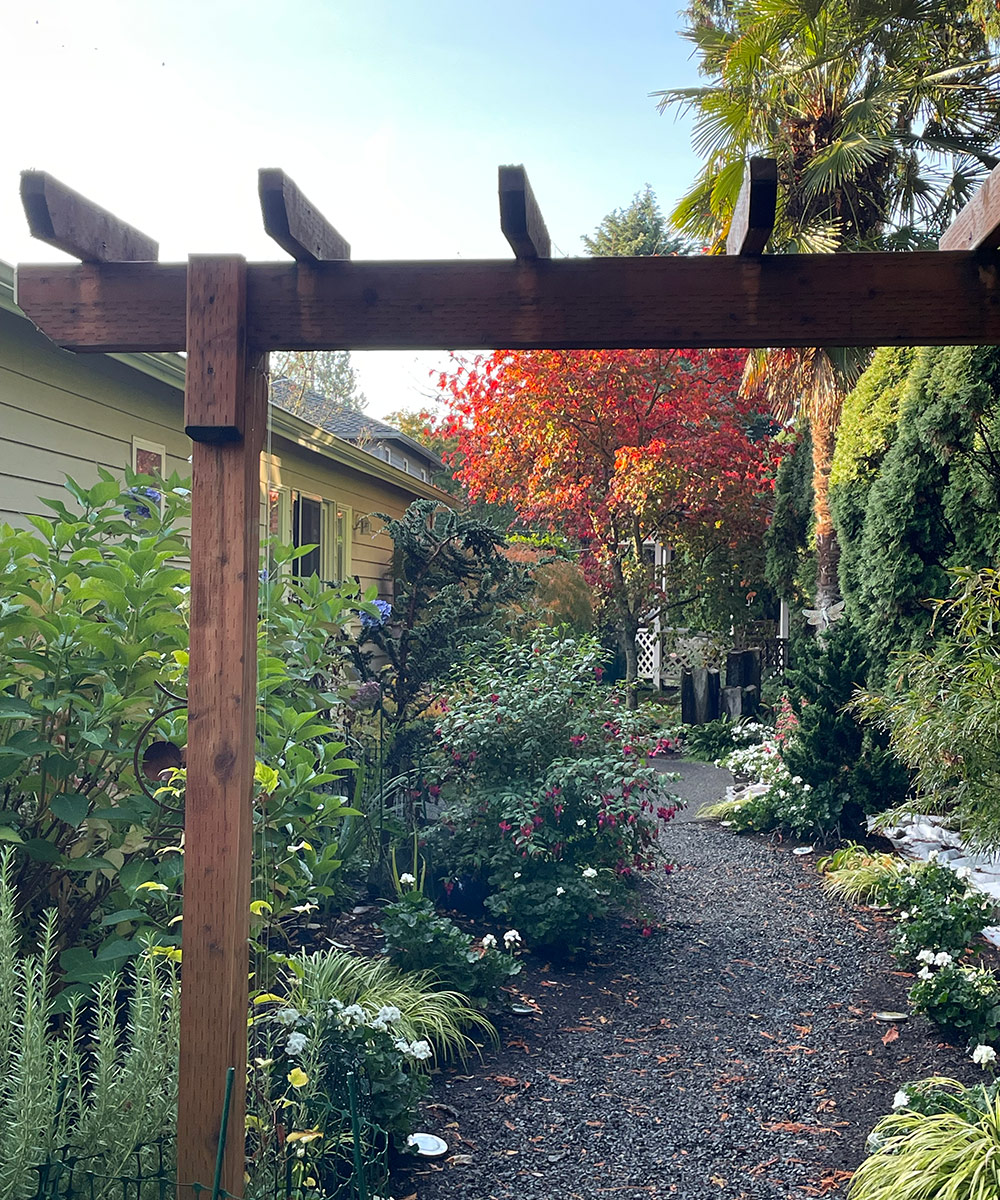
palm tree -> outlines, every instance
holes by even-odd
[[[676,227],[721,251],[748,158],[757,153],[778,159],[779,211],[772,245],[780,251],[817,253],[868,249],[897,250],[932,246],[955,214],[998,161],[994,154],[1000,129],[995,29],[949,0],[694,0],[685,35],[694,44],[707,85],[659,92],[661,112],[675,107],[695,113],[693,144],[706,161],[693,186],[671,216]],[[783,417],[795,412],[812,427],[817,559],[816,608],[829,609],[837,599],[837,542],[827,499],[827,484],[843,396],[865,363],[865,355],[819,347],[804,351],[766,351],[750,357],[744,386],[766,391]]]

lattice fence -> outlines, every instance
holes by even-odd
[[[639,678],[655,687],[679,687],[683,671],[702,668],[717,669],[724,673],[727,654],[733,650],[756,648],[761,652],[762,680],[780,679],[787,665],[786,642],[776,636],[776,622],[761,621],[729,635],[701,632],[687,628],[665,628],[658,632],[652,627],[640,628],[637,640]]]

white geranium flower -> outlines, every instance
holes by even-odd
[[[910,913],[905,910],[899,912],[899,916],[901,920],[905,920],[909,919]]]
[[[997,1061],[997,1054],[996,1050],[989,1046],[984,1044],[978,1044],[972,1053],[971,1057],[973,1062],[978,1065],[985,1067],[992,1065]]]
[[[597,870],[591,867],[585,867],[582,872],[582,877],[587,879],[596,878],[598,873]]]
[[[902,1108],[907,1107],[909,1103],[909,1096],[905,1089],[901,1089],[896,1094],[893,1100],[892,1107],[895,1110]]]
[[[292,1007],[288,1007],[277,1011],[275,1014],[275,1020],[282,1025],[290,1026],[295,1024],[299,1020],[301,1015],[298,1010]]]
[[[521,944],[522,940],[521,936],[517,930],[512,929],[505,932],[503,936],[503,940],[505,947],[509,949],[517,945]]]
[[[955,873],[958,878],[962,880],[967,880],[971,878],[972,874],[972,870],[968,867],[963,866],[957,869]]]
[[[578,827],[584,827],[587,823],[585,818],[579,818],[576,822]]]
[[[487,934],[482,938],[481,943],[484,950],[491,950],[496,948],[498,944],[497,939],[493,934]]]
[[[397,1041],[396,1046],[399,1050],[407,1056],[419,1061],[422,1061],[430,1058],[433,1052],[429,1043],[425,1040],[420,1039],[407,1043],[403,1041]]]
[[[954,961],[952,956],[948,952],[942,951],[933,956],[933,964],[938,967],[946,967],[951,965]]]
[[[923,949],[916,956],[918,962],[929,965],[935,964],[935,953],[928,949]]]
[[[561,886],[557,886],[555,893],[556,896],[559,897],[565,894],[565,888]]]
[[[305,1049],[309,1041],[305,1034],[298,1032],[293,1032],[289,1036],[285,1049],[286,1054],[294,1057],[300,1055]]]
[[[371,1024],[371,1028],[382,1031],[387,1029],[389,1025],[398,1022],[401,1018],[401,1012],[399,1008],[395,1006],[383,1006],[379,1011]]]
[[[353,1004],[342,1009],[339,1014],[339,1018],[341,1022],[347,1025],[359,1025],[364,1023],[366,1019],[366,1013],[362,1006],[358,1004]]]
[[[917,973],[917,977],[922,980],[931,980],[934,976],[932,970],[927,966],[923,966]]]
[[[522,873],[519,871],[515,871],[513,874],[513,879],[516,880],[520,878]]]
[[[931,863],[937,862],[939,855],[939,851],[935,849],[930,851],[927,857],[927,861]]]
[[[415,884],[416,880],[414,874],[407,872],[405,872],[399,876],[399,883],[404,886]]]

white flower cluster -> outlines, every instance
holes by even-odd
[[[481,940],[482,947],[486,951],[495,949],[498,945],[496,937],[492,934],[485,934]]]
[[[297,1057],[303,1053],[309,1043],[309,1039],[302,1032],[293,1032],[289,1036],[285,1049],[286,1054],[293,1057]]]
[[[414,885],[416,882],[416,878],[412,873],[404,872],[399,877],[399,881],[400,885],[405,886]]]
[[[753,743],[759,742],[765,737],[767,730],[765,726],[758,722],[747,721],[733,726],[731,730],[731,737],[734,742]]]
[[[429,1059],[433,1053],[431,1046],[426,1040],[421,1039],[408,1042],[404,1039],[397,1039],[394,1044],[396,1049],[408,1057],[421,1061]]]
[[[597,870],[590,866],[583,868],[582,877],[589,879],[596,878],[598,874]]]
[[[505,946],[508,950],[522,943],[522,938],[519,932],[513,928],[504,933],[503,940]]]
[[[989,1046],[984,1044],[980,1044],[975,1047],[970,1057],[974,1063],[983,1067],[991,1066],[997,1062],[997,1054],[996,1050]]]
[[[382,1006],[373,1021],[370,1022],[370,1027],[380,1031],[384,1031],[388,1029],[389,1025],[399,1022],[401,1018],[401,1011],[397,1006]]]
[[[928,980],[933,978],[932,967],[942,968],[953,965],[954,957],[945,951],[935,952],[929,949],[923,949],[916,956],[918,962],[923,964],[917,974],[919,979]]]
[[[907,1107],[909,1103],[909,1096],[905,1089],[900,1089],[896,1094],[893,1100],[892,1105],[893,1110]]]

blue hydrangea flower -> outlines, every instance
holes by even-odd
[[[383,627],[387,623],[392,611],[392,605],[383,600],[378,599],[373,602],[374,607],[378,610],[379,616],[363,611],[360,616],[361,625],[364,630],[369,631]]]

